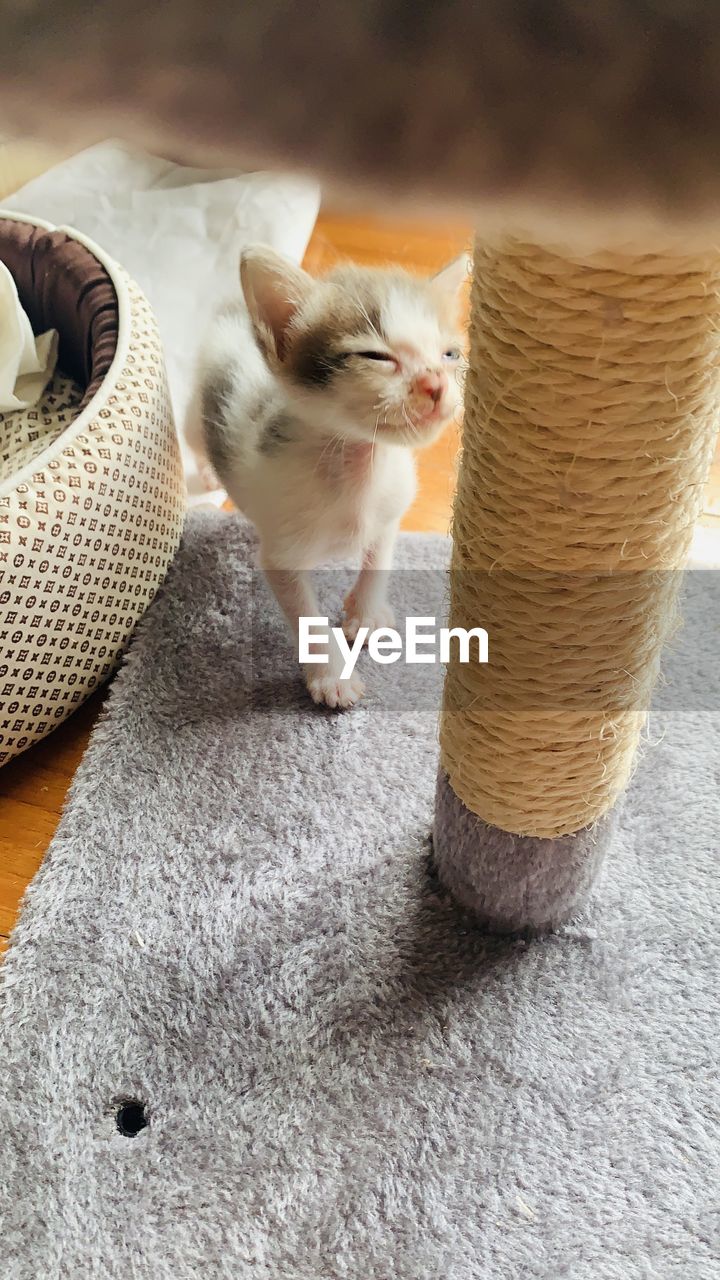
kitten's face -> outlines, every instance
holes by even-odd
[[[271,286],[270,307],[258,305],[258,292],[243,274],[246,297],[261,337],[272,340],[275,367],[303,417],[315,420],[324,430],[341,432],[361,441],[383,440],[413,447],[427,445],[458,412],[463,398],[460,384],[461,348],[456,319],[458,288],[466,272],[463,260],[431,280],[419,279],[400,271],[378,271],[352,267],[340,268],[319,282],[292,267],[284,294],[292,300],[285,324],[270,315],[278,284]]]

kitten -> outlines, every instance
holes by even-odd
[[[310,571],[329,560],[358,559],[362,569],[344,605],[346,635],[353,640],[360,626],[392,626],[393,616],[387,597],[387,581],[399,522],[416,493],[413,449],[430,444],[459,409],[461,348],[457,328],[458,292],[468,268],[463,257],[427,281],[400,271],[341,266],[318,280],[264,246],[244,252],[239,270],[244,297],[223,307],[215,317],[203,349],[186,432],[191,447],[208,461],[237,507],[254,522],[260,538],[260,563],[297,638],[299,617],[319,615]],[[332,707],[351,707],[364,691],[357,673],[341,679],[343,663],[337,644],[328,633],[329,664],[307,664],[303,673],[313,701]]]

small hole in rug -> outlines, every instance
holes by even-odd
[[[129,1137],[134,1137],[149,1124],[144,1104],[136,1100],[129,1100],[122,1103],[116,1111],[116,1126],[120,1134]]]

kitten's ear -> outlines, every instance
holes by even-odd
[[[266,347],[269,341],[281,361],[285,352],[288,326],[316,286],[314,279],[300,268],[271,249],[264,246],[253,246],[242,252],[240,263],[240,278],[245,299],[257,336]]]
[[[452,308],[457,304],[462,286],[469,278],[471,266],[469,254],[463,253],[433,276],[430,280],[430,286],[437,297]]]

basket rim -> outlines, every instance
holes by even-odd
[[[36,472],[44,470],[71,443],[91,425],[105,404],[127,357],[130,336],[132,303],[128,287],[129,277],[122,267],[94,241],[71,226],[54,224],[39,218],[4,210],[0,206],[0,219],[25,223],[50,232],[59,231],[80,243],[98,260],[108,273],[116,293],[118,313],[118,326],[116,347],[111,364],[100,386],[79,415],[73,421],[55,440],[17,471],[0,483],[0,499],[7,497],[29,481]]]

